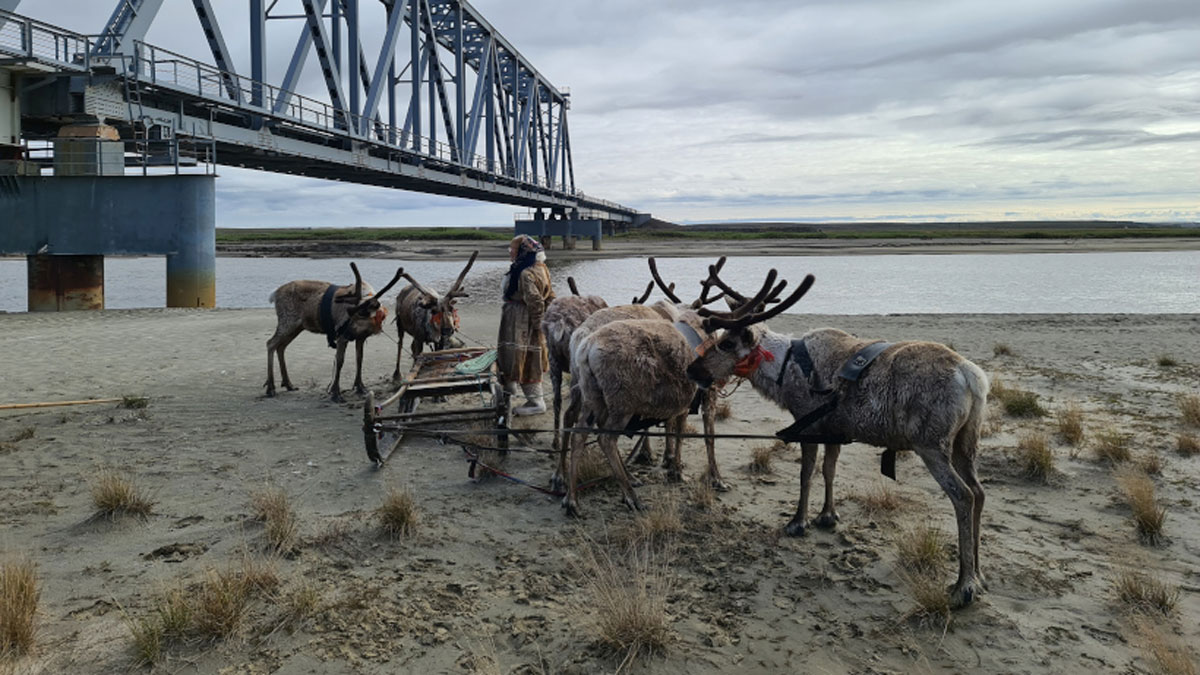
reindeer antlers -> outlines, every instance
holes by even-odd
[[[477,257],[478,251],[472,253],[468,262],[448,292],[446,293],[447,297],[465,297],[469,295],[461,290],[462,284],[468,272],[471,268]]]
[[[811,274],[807,274],[802,282],[792,294],[775,306],[762,312],[752,311],[761,304],[775,300],[786,284],[786,281],[771,289],[776,271],[772,268],[762,289],[754,298],[728,313],[718,313],[703,308],[697,312],[706,318],[703,325],[710,332],[718,328],[732,329],[741,328],[770,319],[793,305],[808,292],[816,278]]]
[[[648,298],[652,291],[654,287],[654,281],[649,282],[645,291],[643,295],[639,297],[635,296],[632,300],[632,304],[644,304]]]
[[[569,276],[567,279],[567,283],[569,288],[573,295],[577,296],[581,295],[578,290],[574,278]]]
[[[668,285],[664,283],[658,271],[655,258],[649,257],[648,262],[653,280],[670,300],[675,303],[683,303],[673,292],[674,284]]]

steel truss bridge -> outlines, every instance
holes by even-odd
[[[593,197],[576,189],[568,122],[569,94],[553,86],[465,0],[244,0],[231,4],[249,9],[249,64],[236,64],[210,0],[171,0],[191,3],[214,61],[209,64],[143,41],[165,0],[120,0],[99,35],[83,35],[12,12],[21,0],[0,0],[0,65],[20,74],[21,122],[27,133],[49,133],[74,120],[92,118],[118,126],[125,138],[162,139],[188,137],[212,144],[218,164],[424,192],[549,210],[554,214],[626,223],[647,217],[621,205]],[[315,60],[327,95],[310,96],[297,93],[306,64]],[[289,49],[291,56],[284,73],[268,73],[268,23],[274,49]],[[368,53],[363,44],[364,26],[377,33],[384,27],[379,53]],[[291,26],[282,45],[277,40]]]

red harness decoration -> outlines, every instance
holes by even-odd
[[[432,313],[431,320],[432,324],[440,329],[443,327],[443,323],[444,314],[440,312]],[[451,313],[453,323],[453,327],[456,332],[459,328],[459,317],[455,308]]]
[[[775,357],[772,353],[764,349],[757,344],[752,351],[736,363],[733,370],[734,374],[740,377],[750,377],[760,366],[763,361],[773,361]]]

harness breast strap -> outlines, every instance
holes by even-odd
[[[692,349],[695,350],[703,341],[702,339],[692,326],[682,321],[676,321],[674,326],[685,338]]]
[[[331,283],[324,293],[319,306],[319,320],[321,328],[327,338],[329,348],[336,348],[336,340],[339,332],[334,324],[332,314],[333,302],[338,286]]]

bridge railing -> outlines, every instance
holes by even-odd
[[[0,10],[0,52],[14,57],[28,59],[82,72],[89,68],[93,42],[89,37],[75,33],[20,15]]]
[[[543,188],[569,194],[575,192],[557,185],[541,175],[535,180],[529,175],[522,177],[506,176],[495,161],[490,169],[486,157],[473,152],[462,158],[455,146],[423,136],[414,140],[411,132],[376,118],[366,118],[354,112],[340,110],[328,103],[241,76],[223,72],[214,66],[147,43],[136,42],[132,70],[138,79],[154,86],[167,88],[222,103],[260,111],[264,115],[276,117],[328,133],[353,136],[362,141],[479,171],[483,173],[506,177]],[[256,105],[250,103],[260,97],[262,104]],[[368,130],[365,135],[359,132],[364,128]]]

